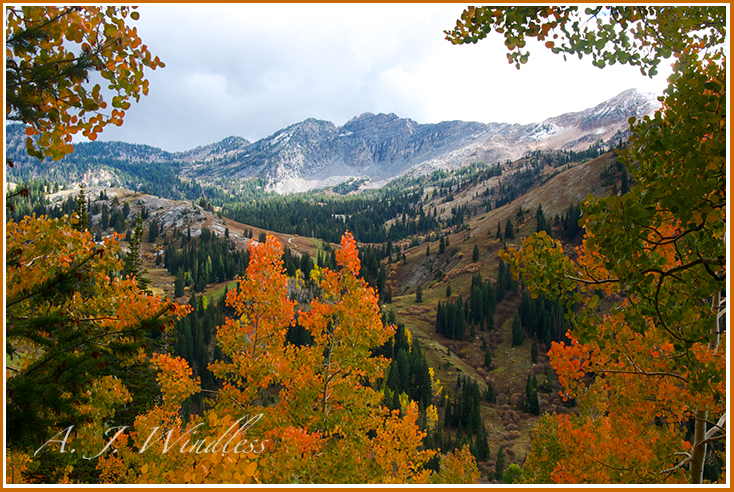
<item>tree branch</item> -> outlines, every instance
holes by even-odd
[[[656,268],[649,268],[641,271],[640,274],[653,273],[659,274],[662,277],[666,277],[671,276],[678,272],[687,270],[697,265],[701,264],[705,265],[724,266],[726,265],[726,261],[724,257],[717,258],[699,258],[683,265],[678,266],[669,270],[663,270]]]
[[[637,371],[618,370],[590,368],[589,372],[593,371],[599,373],[622,374],[640,375],[644,376],[653,377],[671,377],[676,378],[686,383],[688,383],[687,379],[679,375],[674,373],[658,372],[646,372],[641,370]]]
[[[661,471],[660,474],[671,473],[688,465],[693,458],[691,454],[686,452],[679,452],[674,454],[677,456],[686,456],[686,459],[685,459],[676,465],[670,468]]]
[[[55,277],[49,279],[33,290],[24,294],[21,292],[16,297],[6,301],[6,308],[10,307],[51,288],[55,285],[60,283],[72,275],[99,254],[103,254],[105,250],[103,248],[99,248],[79,263],[66,271],[62,271],[56,274]]]
[[[246,408],[244,407],[238,402],[235,399],[230,396],[217,391],[205,389],[200,389],[201,392],[207,392],[219,395],[221,394],[228,398],[236,405],[242,409],[246,411]]]
[[[567,275],[565,275],[564,278],[571,280],[588,285],[599,285],[609,283],[618,283],[621,281],[618,279],[596,280],[592,278],[591,281]]]

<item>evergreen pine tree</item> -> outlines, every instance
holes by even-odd
[[[500,260],[498,268],[498,273],[496,287],[495,292],[496,302],[501,302],[504,298],[506,290],[506,283],[505,266],[504,261]]]
[[[530,316],[532,316],[530,307],[533,302],[528,291],[523,289],[521,296],[520,307],[519,305],[518,313],[519,313],[522,325],[526,328],[532,326],[533,321]]]
[[[125,258],[125,265],[123,271],[123,275],[128,275],[137,279],[138,286],[141,290],[148,291],[148,286],[151,280],[145,277],[147,271],[142,265],[140,254],[141,241],[143,233],[143,226],[142,217],[138,215],[137,224],[130,237],[129,250]]]
[[[388,375],[386,383],[386,387],[394,392],[395,391],[400,389],[399,373],[398,372],[397,361],[394,360],[389,366]]]
[[[393,408],[393,403],[394,393],[390,388],[386,387],[385,387],[383,391],[383,394],[382,405],[386,407],[390,410],[395,410],[395,408]]]
[[[501,445],[500,446],[497,455],[495,469],[495,479],[501,482],[505,467],[505,458],[503,449]]]
[[[493,384],[490,380],[487,385],[487,388],[485,392],[485,400],[489,403],[496,403],[496,395],[495,391],[493,387]]]
[[[175,290],[174,295],[175,298],[178,298],[184,295],[185,279],[185,274],[183,268],[179,267],[174,285]]]
[[[435,446],[439,451],[438,456],[434,457],[437,458],[444,452],[443,429],[443,426],[439,425],[436,425],[434,437]]]
[[[496,309],[496,299],[495,290],[492,282],[488,280],[483,287],[483,310],[486,316],[491,316],[495,313]]]
[[[159,233],[159,228],[157,223],[155,220],[151,220],[149,228],[149,233],[148,242],[150,243],[154,243]]]
[[[398,379],[399,383],[396,392],[399,393],[409,393],[411,389],[411,380],[410,361],[407,353],[404,348],[399,348],[396,359],[398,372]]]
[[[487,434],[486,426],[482,424],[479,429],[476,441],[476,454],[475,456],[477,461],[487,461],[490,457],[490,452]]]
[[[544,231],[550,235],[550,227],[544,215],[541,204],[539,204],[536,213],[536,232]]]
[[[102,230],[106,230],[109,226],[109,209],[106,203],[102,205],[101,217],[101,221],[100,226]]]
[[[513,320],[512,327],[512,345],[513,347],[517,346],[522,345],[524,338],[524,332],[522,328],[520,318],[518,314],[516,313]]]
[[[126,222],[118,208],[112,214],[111,224],[114,229],[118,234],[122,234],[126,226]]]
[[[471,308],[471,318],[474,324],[479,324],[486,314],[484,310],[484,304],[482,291],[482,287],[479,285],[473,285],[471,292],[470,302]]]
[[[472,439],[470,435],[469,438],[469,443],[470,441],[469,450],[471,455],[476,459],[477,459],[478,452],[477,445],[477,441],[476,439]]]
[[[517,291],[518,283],[513,279],[512,274],[511,268],[508,266],[505,270],[505,286],[508,291],[513,294]]]
[[[454,328],[453,339],[458,340],[463,339],[465,332],[466,328],[466,324],[465,311],[463,307],[463,303],[460,295],[456,303],[454,312],[455,314],[455,320]]]
[[[456,327],[456,308],[454,303],[447,302],[444,308],[443,315],[445,319],[443,335],[448,338],[454,339],[455,335]]]
[[[626,170],[623,166],[623,168],[621,172],[621,194],[623,195],[628,193],[630,188],[629,187],[629,181]]]
[[[506,238],[504,239],[513,239],[514,237],[514,230],[513,225],[511,219],[508,218],[506,224],[504,237]]]
[[[390,286],[387,286],[385,290],[384,299],[384,303],[389,304],[393,303],[392,302],[392,290]]]
[[[440,334],[444,334],[446,329],[446,316],[445,309],[442,303],[439,301],[437,305],[437,312],[436,316],[435,327],[436,333]]]
[[[550,327],[548,323],[544,323],[543,328],[543,341],[545,345],[546,351],[550,350],[551,344],[551,340]]]
[[[75,225],[75,229],[82,231],[88,230],[88,221],[89,223],[87,212],[87,202],[85,194],[85,186],[83,183],[80,185],[80,189],[76,199],[77,209],[77,214],[80,221]]]
[[[471,379],[464,389],[464,393],[466,396],[464,398],[464,404],[466,415],[465,423],[469,433],[478,433],[480,427],[482,422],[481,415],[481,396],[478,384],[475,380]]]
[[[465,438],[461,423],[462,422],[459,422],[456,435],[454,446],[455,449],[461,449],[465,443]]]
[[[530,413],[534,415],[540,415],[540,408],[537,390],[537,378],[528,375],[526,386],[526,401],[525,408],[526,412]]]
[[[473,262],[477,262],[479,258],[479,249],[477,245],[475,244],[472,255],[472,260]]]
[[[538,361],[538,350],[539,352],[538,346],[537,337],[534,336],[533,341],[531,347],[531,362],[533,363],[537,363]]]

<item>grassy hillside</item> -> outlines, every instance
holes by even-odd
[[[469,298],[473,274],[480,273],[484,279],[496,279],[499,263],[498,251],[506,246],[517,246],[536,230],[535,212],[541,203],[547,220],[554,224],[556,215],[562,216],[571,204],[576,204],[590,194],[609,195],[614,183],[603,178],[605,171],[615,166],[614,154],[606,154],[598,158],[561,172],[517,199],[497,209],[475,215],[462,227],[446,231],[449,245],[443,254],[439,254],[439,239],[404,250],[405,261],[396,261],[389,265],[388,281],[393,291],[393,302],[384,308],[394,310],[397,320],[405,324],[421,342],[428,360],[447,390],[452,391],[459,376],[468,376],[478,381],[483,393],[490,380],[497,394],[497,404],[482,403],[482,415],[488,428],[493,461],[499,446],[503,446],[510,462],[522,463],[530,447],[531,431],[538,418],[521,410],[518,403],[523,398],[528,374],[535,374],[541,382],[551,370],[546,353],[548,348],[541,343],[538,363],[532,364],[530,354],[531,340],[526,338],[522,346],[511,347],[511,324],[520,303],[520,295],[508,295],[496,308],[493,331],[476,330],[475,337],[466,336],[460,341],[447,339],[434,331],[438,301],[455,300],[460,294],[464,300]],[[481,199],[474,197],[495,183],[482,183],[455,196],[454,203],[438,205],[449,209],[456,204],[466,204],[471,208],[480,208]],[[554,391],[540,394],[542,412],[568,412],[557,393],[558,385],[554,380]],[[507,220],[516,221],[519,208],[524,211],[524,219],[517,225],[514,239],[500,241],[494,237],[499,223],[503,234]],[[493,358],[491,371],[484,368],[483,340],[490,349]],[[552,227],[554,237],[561,238],[560,224]],[[416,302],[416,291],[420,285],[422,289],[422,302]],[[473,261],[472,255],[475,245],[480,252],[478,261]],[[428,201],[425,206],[427,210],[436,203]],[[451,298],[446,296],[449,283],[451,287]]]

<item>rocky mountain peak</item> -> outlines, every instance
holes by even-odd
[[[359,132],[368,129],[386,124],[398,120],[402,119],[393,113],[386,114],[382,113],[376,114],[366,112],[350,120],[341,127],[342,132]]]
[[[625,124],[631,116],[637,117],[655,112],[661,105],[654,94],[641,91],[637,89],[629,89],[612,98],[605,101],[592,108],[579,112],[569,113],[546,120],[542,123],[566,127],[574,126],[583,131],[589,131],[603,128],[612,125]]]
[[[255,147],[261,147],[261,144],[283,148],[294,145],[318,145],[318,143],[333,136],[337,130],[336,125],[330,121],[320,120],[313,118],[309,118],[299,123],[297,123],[277,132],[270,137],[256,142]]]
[[[215,143],[197,147],[194,149],[174,154],[175,159],[189,162],[198,161],[206,161],[226,156],[243,149],[252,143],[248,140],[238,136],[229,136],[222,140]]]

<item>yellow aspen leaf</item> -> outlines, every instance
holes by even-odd
[[[245,473],[248,477],[252,477],[255,473],[257,469],[257,463],[253,461],[249,463],[245,467],[244,471]]]

